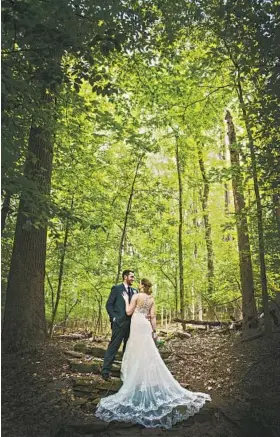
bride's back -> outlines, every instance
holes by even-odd
[[[136,305],[135,312],[137,312],[145,314],[149,314],[151,308],[154,302],[154,298],[151,296],[145,293],[138,293],[138,297]]]

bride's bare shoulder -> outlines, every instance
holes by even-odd
[[[143,301],[141,300],[146,300],[147,296],[149,297],[151,297],[146,294],[147,293],[140,292],[136,295],[138,295],[138,300]]]

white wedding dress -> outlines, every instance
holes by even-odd
[[[206,394],[193,392],[184,389],[174,378],[163,361],[152,337],[152,325],[146,317],[151,307],[150,300],[147,295],[141,305],[137,305],[131,319],[130,335],[123,358],[121,370],[121,377],[123,384],[118,393],[101,399],[97,407],[96,416],[105,421],[120,421],[137,423],[149,428],[160,427],[169,429],[176,423],[196,414],[206,402],[211,400],[210,396]]]

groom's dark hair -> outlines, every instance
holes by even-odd
[[[124,270],[122,274],[122,278],[124,281],[124,277],[129,275],[129,273],[134,273],[134,271],[132,270]]]

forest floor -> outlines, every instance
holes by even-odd
[[[98,372],[101,363],[100,352],[104,352],[108,342],[78,341],[57,339],[20,354],[2,355],[2,437],[115,437],[119,436],[214,437],[280,437],[280,333],[274,333],[272,339],[259,338],[246,342],[242,341],[239,333],[234,332],[222,334],[214,330],[194,333],[191,337],[182,339],[174,337],[165,342],[162,353],[168,367],[181,384],[192,391],[199,391],[211,394],[212,402],[206,404],[199,413],[169,430],[155,429],[146,429],[137,425],[118,423],[107,424],[94,417],[94,410],[100,396],[106,395],[118,389],[118,378],[104,384]],[[113,370],[118,375],[120,363],[117,363]]]

